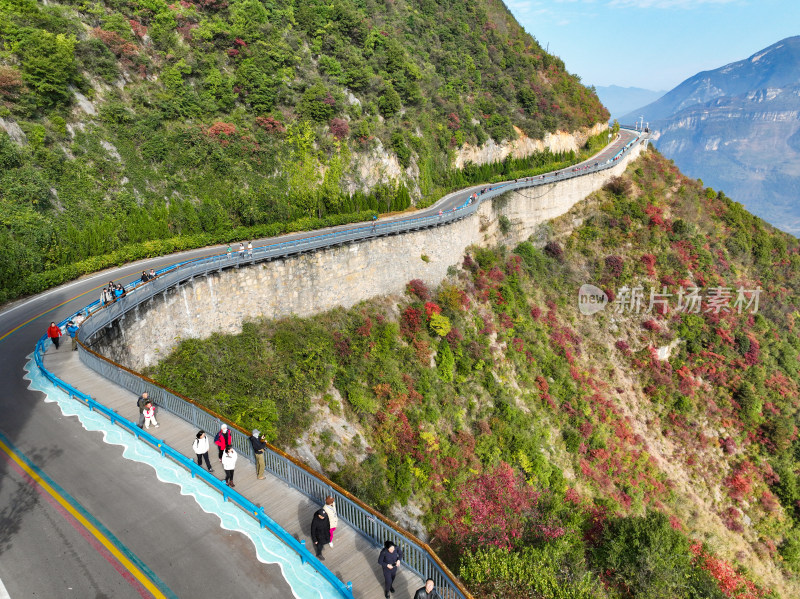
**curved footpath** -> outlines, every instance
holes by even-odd
[[[29,389],[22,377],[26,357],[48,325],[92,302],[109,277],[123,284],[137,279],[139,271],[220,253],[218,246],[135,263],[113,271],[93,275],[12,305],[0,315],[0,476],[0,597],[5,586],[10,597],[43,595],[87,597],[170,596],[210,595],[287,597],[293,595],[277,566],[260,564],[247,537],[220,529],[218,518],[201,510],[192,498],[181,496],[172,485],[159,484],[152,468],[122,458],[121,452],[106,445],[100,435],[86,432],[75,418],[64,418],[57,407],[40,401],[42,394]],[[356,597],[381,596],[373,547],[361,548],[362,536],[339,530],[335,549],[326,550],[327,565],[343,580],[353,580]],[[285,512],[286,529],[303,539],[311,505],[304,499],[288,499],[285,484],[256,481],[250,465],[237,468],[237,490],[263,492],[256,485],[278,489],[278,501],[265,496],[265,509],[272,502]],[[48,354],[45,363],[68,378],[90,380],[68,347]],[[460,206],[483,185],[452,193],[424,212],[395,216],[392,220],[415,218]],[[615,158],[637,135],[624,129],[615,142],[577,169]],[[160,431],[179,449],[187,449],[191,437],[166,415]],[[362,560],[362,566],[345,572],[338,569],[334,561],[345,554]],[[134,418],[130,393],[121,390],[119,414]],[[99,387],[89,393],[101,401],[113,393]],[[281,241],[319,235],[318,231],[281,237]],[[409,576],[397,596],[418,583]],[[90,370],[97,384],[112,385]],[[357,224],[336,228],[341,231],[358,228]]]

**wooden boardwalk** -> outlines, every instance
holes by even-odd
[[[235,490],[256,504],[264,507],[265,513],[298,540],[305,540],[307,547],[311,548],[310,527],[313,514],[320,506],[298,491],[268,473],[266,480],[257,480],[254,465],[240,456],[235,473]],[[377,561],[379,548],[339,518],[333,548],[326,546],[323,553],[325,565],[343,582],[352,581],[354,597],[361,599],[379,599],[383,597],[383,576]],[[130,420],[137,422],[136,396],[85,366],[78,358],[78,352],[71,352],[69,338],[65,338],[58,351],[50,343],[44,358],[45,368],[64,381]],[[158,414],[159,428],[148,431],[191,459],[195,457],[191,447],[197,431],[191,424],[161,409]],[[392,598],[404,599],[413,597],[414,591],[425,583],[419,576],[401,566],[394,584],[396,591]],[[224,472],[217,458],[216,446],[212,442],[209,454],[215,475],[224,480]],[[216,431],[208,431],[211,442]]]

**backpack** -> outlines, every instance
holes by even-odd
[[[147,399],[141,396],[137,399],[137,407],[141,410],[143,410],[149,398]]]

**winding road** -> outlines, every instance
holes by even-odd
[[[71,597],[82,598],[171,596],[292,597],[291,592],[278,567],[258,562],[251,542],[241,534],[220,529],[218,517],[203,512],[191,497],[182,496],[176,486],[160,483],[151,467],[122,458],[122,448],[105,444],[100,434],[85,431],[76,417],[64,417],[56,404],[43,402],[41,393],[29,390],[23,368],[32,349],[51,321],[57,321],[95,300],[108,279],[124,283],[137,279],[142,269],[159,269],[179,261],[222,253],[220,245],[139,262],[86,277],[41,294],[6,306],[0,314],[0,527],[0,597]],[[448,195],[428,210],[391,217],[397,219],[422,216],[462,205],[482,184]],[[617,140],[577,168],[611,159],[638,134],[622,129]],[[316,231],[285,236],[280,240],[297,239],[320,233]]]

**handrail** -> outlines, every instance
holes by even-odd
[[[139,428],[137,424],[123,417],[48,371],[43,364],[44,345],[48,338],[45,334],[37,342],[34,353],[34,359],[38,368],[50,382],[73,398],[81,401],[92,411],[98,412],[109,419],[111,423],[119,426],[159,451],[163,457],[167,457],[187,470],[193,478],[198,476],[222,495],[225,501],[232,501],[252,517],[258,521],[261,528],[266,528],[299,555],[302,563],[308,562],[346,599],[353,599],[352,586],[350,582],[345,584],[337,577],[313,554],[306,548],[305,543],[297,540],[265,513],[263,506],[258,506],[238,492],[225,485],[218,479],[196,463],[163,441],[158,439],[146,431]]]
[[[243,252],[227,253],[181,262],[160,270],[156,279],[145,283],[138,279],[125,287],[133,292],[107,306],[101,306],[99,299],[82,310],[87,317],[78,333],[80,359],[90,368],[135,393],[148,390],[154,403],[205,430],[211,430],[225,421],[234,433],[234,447],[250,461],[254,459],[246,430],[198,404],[189,398],[172,391],[141,374],[125,367],[89,348],[96,334],[142,303],[189,279],[225,269],[317,250],[342,244],[448,224],[472,216],[484,200],[515,190],[545,185],[612,168],[624,154],[641,140],[642,134],[636,136],[609,160],[561,170],[554,173],[491,185],[474,192],[463,204],[445,212],[435,213],[435,205],[427,214],[385,222],[352,227],[344,226],[325,233],[272,243]],[[363,535],[377,543],[390,539],[403,549],[407,566],[424,578],[431,577],[447,596],[459,599],[473,599],[469,592],[428,545],[313,469],[274,446],[268,445],[267,470],[314,500],[321,501],[328,493],[337,497],[340,517]],[[56,378],[37,360],[37,365],[52,380]],[[476,190],[481,186],[473,186],[467,190]]]

